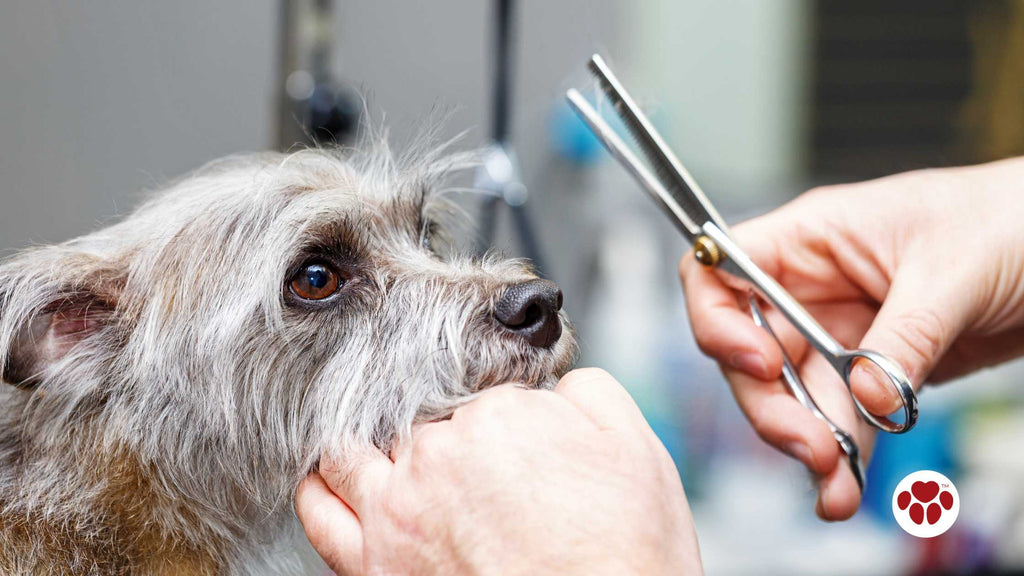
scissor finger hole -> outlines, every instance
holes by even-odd
[[[857,409],[865,419],[875,426],[888,432],[899,433],[909,430],[917,419],[917,400],[910,383],[901,369],[893,361],[882,355],[870,351],[858,350],[850,353],[845,373],[846,381],[851,390]]]
[[[856,357],[853,361],[849,378],[851,391],[865,409],[874,415],[887,417],[896,422],[901,422],[896,418],[906,418],[902,415],[903,411],[898,390],[892,384],[888,375],[877,365],[869,359],[862,357]]]

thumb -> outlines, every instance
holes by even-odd
[[[860,347],[882,353],[896,362],[905,371],[915,390],[919,390],[925,380],[969,322],[970,300],[962,291],[953,290],[959,283],[947,281],[934,282],[933,271],[901,269],[893,281],[879,311],[861,342]],[[887,377],[866,361],[854,366],[850,379],[851,390],[869,412],[881,416],[890,414],[902,407],[899,394]]]
[[[353,510],[349,507],[332,492],[320,474],[313,471],[298,487],[295,502],[295,511],[312,546],[336,574],[356,574],[361,573],[363,540],[362,527]]]
[[[343,461],[324,456],[320,461],[319,472],[328,488],[362,519],[380,499],[390,478],[394,465],[384,453],[374,447],[349,447],[345,452]]]

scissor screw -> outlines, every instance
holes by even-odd
[[[711,267],[717,265],[721,260],[722,255],[720,249],[711,239],[706,236],[701,236],[694,242],[694,253],[697,260],[703,265]]]

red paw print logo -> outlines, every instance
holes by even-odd
[[[937,536],[947,531],[955,521],[959,512],[959,498],[955,487],[949,479],[938,472],[923,470],[910,474],[901,481],[894,492],[893,499],[893,511],[895,519],[906,532],[917,537],[926,538]]]

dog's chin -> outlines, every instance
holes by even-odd
[[[485,371],[478,376],[474,388],[478,392],[503,384],[513,384],[532,389],[553,389],[558,382],[573,366],[577,360],[578,352],[575,337],[570,329],[565,329],[560,339],[547,349],[523,348],[516,354],[514,360],[499,368]]]
[[[488,389],[507,384],[529,389],[551,390],[574,365],[578,357],[578,348],[574,332],[569,324],[565,321],[561,337],[551,347],[540,349],[518,342],[510,348],[505,341],[495,351],[495,365],[483,365],[479,363],[470,363],[465,376],[465,395],[451,399],[451,403],[443,406],[421,407],[416,419],[418,423],[448,419],[455,410]]]

